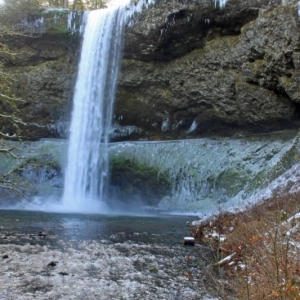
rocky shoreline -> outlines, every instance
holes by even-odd
[[[93,299],[105,300],[110,299],[129,300],[184,299],[216,299],[209,291],[211,287],[206,282],[205,270],[208,263],[204,258],[209,259],[210,248],[198,245],[194,247],[184,246],[180,236],[177,243],[155,243],[143,242],[139,236],[151,235],[147,233],[135,233],[130,237],[126,237],[124,232],[113,233],[107,238],[74,240],[66,238],[61,240],[58,226],[40,231],[31,228],[27,228],[27,233],[21,233],[5,226],[0,227],[0,299],[13,300],[37,299],[41,300],[60,299]]]

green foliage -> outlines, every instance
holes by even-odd
[[[86,8],[86,7],[85,3],[81,0],[74,0],[73,5],[73,9],[76,10],[85,10]]]
[[[78,10],[83,10],[104,8],[109,1],[110,0],[91,0],[87,1],[79,0],[74,0],[71,6],[68,0],[4,0],[6,13],[10,11],[16,11],[23,14],[27,14],[32,12],[42,7],[57,7],[70,8]]]
[[[4,0],[6,9],[12,9],[21,11],[25,13],[29,12],[38,8],[41,4],[39,1],[35,0]]]
[[[32,14],[37,11],[40,6],[40,3],[36,0],[4,0],[5,2],[4,8],[0,11],[0,25],[10,27],[18,24],[22,19],[23,21],[24,17]]]
[[[153,273],[158,273],[158,269],[155,267],[154,267],[150,269],[150,272]]]
[[[1,27],[11,31],[15,30],[16,25],[18,25],[25,17],[30,16],[35,12],[38,10],[38,3],[29,1],[25,1],[5,0],[9,2],[6,2],[4,7],[0,12],[0,23]]]
[[[26,13],[31,12],[41,7],[49,7],[47,6],[54,7],[63,7],[68,8],[68,3],[63,0],[4,0],[5,5],[5,9],[9,9],[16,10]]]

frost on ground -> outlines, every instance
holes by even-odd
[[[59,239],[55,246],[48,244],[33,244],[33,241],[22,245],[12,243],[0,245],[0,299],[14,300],[37,299],[72,299],[76,300],[85,299],[139,299],[214,299],[206,293],[204,282],[205,278],[202,272],[204,264],[200,254],[206,249],[201,247],[185,247],[179,244],[170,246],[136,243],[129,241],[122,243],[113,243],[108,240],[93,241],[65,242]]]

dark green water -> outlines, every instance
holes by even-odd
[[[163,215],[153,216],[123,216],[109,215],[87,214],[75,214],[49,213],[33,211],[0,210],[0,243],[7,243],[12,242],[11,236],[14,236],[13,242],[23,244],[27,242],[41,244],[55,244],[55,240],[74,241],[108,240],[111,242],[124,242],[130,240],[136,242],[174,245],[182,242],[183,236],[189,236],[189,229],[185,222],[194,220],[196,217],[178,216],[167,216]]]

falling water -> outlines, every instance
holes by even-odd
[[[113,105],[122,50],[122,40],[125,24],[133,14],[152,4],[155,0],[141,0],[131,5],[129,0],[114,0],[109,3],[109,8],[86,13],[86,22],[78,74],[75,88],[74,105],[70,130],[70,136],[67,165],[64,185],[63,202],[64,207],[71,211],[92,211],[101,209],[100,205],[103,201],[103,197],[108,173],[108,150],[109,134],[111,127]]]
[[[107,176],[108,165],[107,156],[107,146],[109,139],[109,134],[111,123],[114,97],[121,56],[122,40],[125,18],[125,11],[124,7],[117,8],[113,7],[112,8],[94,11],[88,13],[85,30],[78,75],[75,89],[74,106],[70,131],[70,138],[68,154],[68,163],[66,173],[63,200],[64,205],[73,210],[82,210],[82,206],[86,208],[89,207],[98,200],[102,200],[104,187]]]

